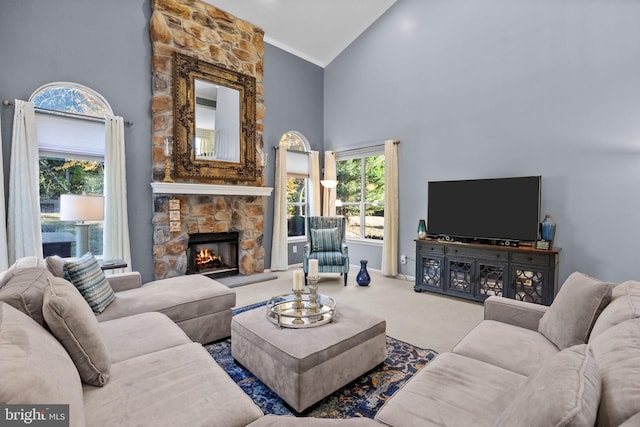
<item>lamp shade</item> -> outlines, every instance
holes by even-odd
[[[335,188],[337,185],[338,181],[334,180],[322,180],[320,181],[323,187],[330,188]]]
[[[80,195],[64,194],[60,196],[60,219],[64,221],[99,221],[104,219],[104,196],[92,195]]]

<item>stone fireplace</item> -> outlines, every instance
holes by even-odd
[[[222,233],[198,233],[190,235],[187,250],[187,274],[205,274],[211,278],[235,275],[239,274],[238,263],[238,232],[224,232]]]
[[[153,235],[154,271],[156,279],[178,276],[191,273],[189,263],[189,246],[198,246],[202,238],[211,238],[215,232],[220,234],[215,238],[228,240],[230,236],[237,236],[237,249],[236,262],[237,273],[246,275],[263,272],[265,251],[263,245],[264,212],[266,204],[266,198],[271,192],[272,188],[262,187],[240,187],[173,183],[175,184],[152,183],[154,194]],[[169,200],[177,200],[179,204],[180,221],[180,231],[170,231]],[[236,190],[250,194],[183,194],[190,192],[217,192],[232,193]]]
[[[186,274],[189,270],[188,252],[191,236],[198,234],[221,233],[237,233],[237,272],[246,275],[264,271],[263,227],[266,198],[272,191],[264,186],[264,171],[260,170],[256,182],[212,181],[208,182],[189,180],[173,183],[162,182],[165,174],[165,140],[173,138],[173,105],[172,58],[175,51],[254,77],[256,81],[256,157],[260,159],[263,148],[262,134],[264,113],[263,86],[263,58],[264,52],[263,31],[253,25],[200,0],[179,1],[173,0],[153,0],[149,29],[152,46],[152,124],[153,176],[151,185],[153,189],[153,241],[154,277],[158,279]],[[180,215],[178,227],[170,227],[169,203],[172,199],[180,202]]]

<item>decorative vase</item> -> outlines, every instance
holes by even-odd
[[[556,225],[550,215],[547,214],[541,224],[541,236],[543,240],[550,241],[554,240]]]
[[[368,261],[366,260],[360,260],[361,267],[356,277],[356,283],[361,286],[368,286],[370,283],[370,276],[366,268]]]
[[[421,239],[425,239],[427,236],[426,226],[424,218],[419,220],[418,231],[418,238]]]

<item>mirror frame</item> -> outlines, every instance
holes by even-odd
[[[257,181],[256,150],[256,81],[254,77],[224,68],[190,56],[175,52],[173,61],[174,135],[174,177],[210,181],[218,180],[235,181]],[[233,162],[196,159],[194,146],[195,126],[195,89],[194,82],[196,78],[237,90],[240,94],[240,162]]]

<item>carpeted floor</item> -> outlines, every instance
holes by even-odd
[[[384,403],[394,392],[437,355],[436,351],[420,348],[387,336],[387,357],[382,365],[327,397],[302,414],[296,414],[273,392],[250,372],[236,363],[231,354],[231,340],[228,339],[204,346],[220,366],[221,365],[234,381],[252,398],[265,414],[290,415],[301,415],[320,418],[338,418],[361,417],[373,418]],[[265,305],[260,303],[234,310],[234,314]]]

